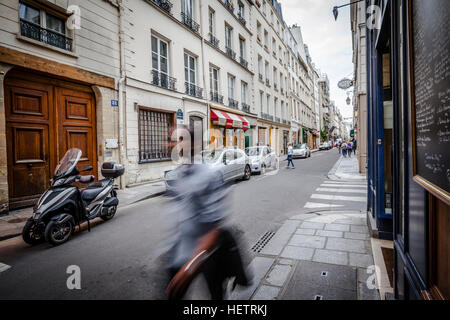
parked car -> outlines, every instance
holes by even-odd
[[[249,147],[245,149],[245,153],[249,158],[249,162],[251,167],[251,171],[260,174],[264,174],[267,168],[276,169],[278,165],[278,159],[275,153],[270,147],[264,146],[255,146],[253,147]]]
[[[319,150],[329,150],[330,148],[328,142],[324,142],[319,146]]]
[[[306,158],[311,156],[311,152],[307,144],[298,144],[293,146],[293,158],[296,158],[301,157]]]
[[[201,155],[202,157],[202,162],[207,165],[214,167],[221,171],[224,182],[240,179],[249,180],[251,176],[251,168],[249,158],[243,150],[235,148],[225,148],[223,149],[215,149],[202,151]],[[177,169],[166,171],[164,177],[167,189],[171,188],[171,182],[177,178]]]

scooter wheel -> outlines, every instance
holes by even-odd
[[[24,226],[23,230],[22,231],[22,237],[24,241],[28,244],[33,245],[40,243],[44,241],[43,227],[39,228],[33,219],[29,219]]]
[[[115,206],[110,206],[112,207],[108,207],[102,208],[106,211],[105,212],[102,216],[99,217],[105,221],[107,221],[113,218],[117,210],[117,207]]]
[[[58,245],[62,244],[68,240],[74,229],[73,223],[69,220],[61,224],[59,224],[55,221],[50,221],[46,227],[45,232],[45,237],[46,241],[55,246]]]

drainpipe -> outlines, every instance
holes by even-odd
[[[205,149],[209,149],[210,139],[210,104],[208,92],[207,87],[207,83],[205,78],[205,74],[207,71],[209,75],[209,67],[205,72],[205,62],[204,47],[203,32],[202,7],[203,9],[202,1],[199,1],[200,11],[199,9],[200,31],[202,36],[201,41],[201,48],[202,72],[202,77],[205,90],[206,101],[207,105],[206,122],[206,138]]]
[[[118,82],[118,91],[119,117],[119,121],[118,125],[119,129],[119,135],[118,139],[119,143],[119,162],[123,164],[125,160],[126,156],[125,125],[124,127],[125,119],[125,115],[126,109],[124,105],[124,83],[126,78],[125,67],[124,41],[123,36],[123,21],[122,23],[123,15],[123,9],[122,0],[107,0],[110,4],[114,6],[118,11],[119,19],[118,23],[119,35],[120,68],[120,78]],[[120,176],[119,187],[122,190],[125,186],[124,176]]]

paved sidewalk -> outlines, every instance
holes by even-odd
[[[357,157],[353,155],[351,158],[345,157],[341,156],[335,165],[328,174],[328,178],[332,180],[337,180],[360,181],[364,181],[367,179],[365,174],[360,174],[359,171],[358,161]]]
[[[230,299],[269,300],[273,299],[296,300],[377,300],[381,298],[376,288],[376,279],[371,240],[367,229],[364,195],[367,183],[358,172],[357,160],[350,158],[340,158],[323,183],[316,191],[332,193],[331,195],[319,194],[311,194],[312,201],[319,200],[327,203],[309,203],[317,206],[306,205],[291,216],[256,255],[249,268],[253,276],[253,285],[243,290],[231,292]],[[364,197],[348,196],[341,196],[341,192],[348,193],[356,193]]]
[[[150,198],[162,195],[166,190],[165,184],[163,180],[150,183],[144,184],[123,189],[117,191],[119,202],[120,203],[119,208]],[[0,216],[0,241],[3,240],[20,235],[23,227],[27,220],[32,214],[32,207],[10,211],[8,215]]]

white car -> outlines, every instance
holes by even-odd
[[[319,146],[319,150],[326,150],[330,149],[329,144],[326,142],[322,142],[324,143]]]
[[[249,163],[249,159],[243,150],[235,148],[225,148],[223,149],[215,149],[202,151],[201,154],[203,163],[219,169],[222,173],[223,181],[225,182],[238,179],[249,180],[251,176],[251,168]],[[165,171],[164,179],[166,184],[166,188],[170,189],[172,185],[171,182],[177,179],[178,174],[177,169]]]
[[[301,157],[306,158],[311,156],[311,152],[307,144],[298,144],[293,146],[293,158],[296,158]]]
[[[264,174],[267,168],[276,169],[277,167],[278,158],[271,148],[267,146],[252,146],[254,147],[249,147],[245,149],[245,153],[249,158],[249,162],[251,167],[251,171],[260,174]]]

